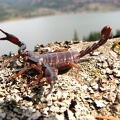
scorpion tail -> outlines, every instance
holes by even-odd
[[[92,46],[88,46],[86,49],[79,52],[79,58],[80,58],[86,55],[87,54],[88,54],[101,46],[106,43],[110,36],[110,35],[112,28],[109,26],[105,26],[101,31],[100,39],[96,44],[95,42]]]

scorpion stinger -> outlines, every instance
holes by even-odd
[[[109,38],[112,28],[109,26],[105,26],[101,31],[101,35],[100,40],[96,43],[95,43],[91,46],[87,47],[86,49],[79,52],[75,52],[65,51],[67,50],[60,52],[60,51],[53,53],[40,54],[36,54],[31,51],[26,51],[26,45],[22,42],[16,37],[15,36],[3,31],[3,30],[0,29],[0,31],[4,33],[7,36],[3,38],[0,38],[0,40],[7,40],[13,43],[14,44],[18,45],[20,47],[18,51],[18,55],[22,57],[25,63],[27,63],[27,67],[26,65],[25,68],[17,74],[15,74],[7,80],[15,79],[13,78],[15,78],[22,74],[26,71],[28,66],[30,66],[37,71],[38,71],[39,74],[37,80],[32,82],[28,85],[28,87],[39,83],[42,83],[41,80],[44,77],[46,77],[46,81],[45,82],[49,83],[51,86],[50,92],[51,90],[53,85],[56,79],[57,74],[61,72],[63,72],[62,73],[67,71],[73,67],[77,69],[77,73],[76,78],[79,82],[79,76],[78,76],[80,69],[80,68],[77,64],[77,63],[81,57],[86,56],[84,55],[88,54],[98,48],[102,45],[106,43]]]
[[[110,36],[110,35],[112,28],[109,26],[105,26],[101,31],[100,40],[96,43],[94,43],[91,47],[89,46],[84,50],[80,51],[78,57],[79,55],[79,59],[80,58],[84,56],[87,54],[88,54],[101,46],[106,43]]]

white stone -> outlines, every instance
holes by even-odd
[[[107,106],[105,105],[103,100],[95,100],[95,102],[96,106],[101,108]]]

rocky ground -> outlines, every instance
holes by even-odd
[[[67,72],[61,75],[58,75],[55,83],[51,93],[46,96],[45,95],[48,91],[51,86],[47,83],[41,86],[35,85],[26,89],[27,84],[29,83],[37,77],[38,73],[34,70],[29,67],[27,71],[22,75],[12,80],[8,81],[6,80],[15,73],[20,71],[24,67],[24,63],[21,59],[15,59],[6,66],[5,67],[5,63],[10,56],[11,55],[3,55],[0,59],[1,68],[0,71],[0,120],[93,120],[98,119],[99,116],[103,117],[104,116],[108,116],[112,119],[110,116],[114,117],[113,120],[117,120],[115,118],[120,118],[120,63],[119,58],[120,60],[119,52],[120,48],[112,49],[113,43],[117,39],[110,39],[107,43],[96,50],[92,53],[87,55],[80,59],[80,61],[76,64],[79,65],[81,69],[79,73],[81,84],[76,80],[76,69],[74,68]],[[35,52],[39,53],[50,52],[60,49],[68,48],[69,51],[77,51],[84,50],[88,46],[92,45],[95,42],[88,42],[68,41],[63,42],[59,42],[48,44],[47,46],[39,45],[39,44],[35,46]]]

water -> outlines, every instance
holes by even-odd
[[[100,13],[90,13],[72,14],[60,15],[43,17],[39,17],[30,19],[26,19],[14,21],[1,22],[0,24],[0,28],[6,31],[15,35],[16,36],[27,45],[27,50],[33,50],[36,43],[47,45],[46,44],[48,43],[57,41],[61,41],[70,40],[72,39],[74,35],[74,31],[76,30],[79,38],[81,40],[83,37],[88,35],[91,31],[100,31],[104,26],[109,25],[113,28],[113,33],[117,32],[116,31],[116,30],[120,30],[120,11],[116,12],[112,12]],[[7,54],[11,51],[16,53],[18,49],[18,47],[7,41],[0,41],[0,55],[5,53]],[[3,36],[5,36],[1,33],[0,32],[0,37]]]

